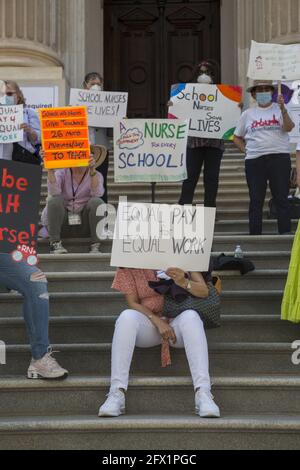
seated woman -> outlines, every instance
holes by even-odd
[[[100,249],[100,243],[96,233],[99,220],[97,213],[98,208],[103,202],[101,198],[104,193],[103,178],[101,174],[95,170],[95,163],[93,158],[91,158],[89,168],[83,167],[70,169],[54,170],[48,170],[48,188],[49,196],[46,207],[42,214],[42,225],[47,228],[50,238],[50,250],[52,254],[64,254],[68,252],[63,246],[61,241],[62,237],[91,237],[91,242],[90,253],[99,253]]]
[[[116,323],[112,347],[112,364],[110,392],[106,401],[100,408],[99,417],[116,417],[125,413],[125,393],[128,387],[129,372],[135,346],[143,348],[153,347],[162,344],[162,366],[169,365],[169,345],[175,348],[185,348],[194,385],[196,413],[204,418],[213,417],[220,417],[220,411],[211,394],[211,383],[209,373],[208,348],[203,323],[198,313],[193,310],[186,310],[170,322],[162,317],[164,298],[149,286],[149,281],[157,281],[162,276],[158,272],[150,270],[134,269],[118,269],[112,287],[125,294],[129,308],[122,313]],[[190,280],[186,279],[184,271],[172,267],[165,273],[179,286],[197,297],[207,298],[209,294],[206,277],[200,273],[191,273]]]

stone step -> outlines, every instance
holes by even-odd
[[[200,416],[173,414],[128,415],[110,420],[98,418],[94,415],[60,417],[8,417],[0,419],[0,449],[11,450],[105,450],[110,449],[110,451],[123,449],[132,450],[140,449],[149,450],[172,450],[176,449],[185,450],[274,450],[274,442],[277,450],[297,450],[300,445],[300,414],[287,414],[261,415],[256,413],[251,415],[235,413],[226,415],[220,420],[199,419]]]
[[[293,350],[290,343],[228,343],[209,343],[210,357],[210,367],[212,375],[233,376],[272,374],[283,375],[298,375],[299,367],[292,364],[292,356]],[[106,376],[110,375],[111,349],[111,344],[53,344],[53,349],[61,352],[56,356],[60,363],[69,370],[71,375],[102,375]],[[131,371],[133,375],[180,376],[188,374],[188,366],[184,350],[172,349],[172,366],[165,368],[160,368],[160,347],[146,349],[137,349],[134,354]],[[0,366],[0,377],[3,377],[26,374],[30,359],[29,347],[22,345],[7,345],[6,365]]]
[[[70,377],[63,382],[35,381],[29,381],[21,377],[2,379],[0,393],[1,406],[0,413],[0,420],[6,417],[45,416],[87,415],[97,416],[98,407],[104,402],[110,382],[108,377],[87,377]],[[300,401],[295,398],[295,394],[299,394],[300,388],[300,376],[290,377],[263,376],[261,377],[213,377],[213,393],[223,416],[230,414],[245,413],[263,413],[267,414],[282,413],[289,413],[300,414]],[[144,413],[163,414],[175,412],[184,413],[188,416],[193,415],[194,399],[194,393],[191,378],[187,377],[133,377],[130,381],[128,393],[126,399],[126,409],[128,414],[140,415]]]
[[[222,315],[222,327],[220,328],[207,331],[208,340],[214,342],[228,342],[232,343],[237,342],[291,342],[295,341],[296,331],[295,325],[281,320],[279,315],[261,315]],[[52,342],[72,344],[81,343],[87,344],[92,343],[108,343],[112,340],[116,318],[117,320],[119,311],[113,315],[107,316],[86,316],[88,315],[56,317],[50,319],[50,337]],[[20,317],[10,318],[0,318],[0,322],[1,340],[8,344],[28,344],[28,339],[24,322]]]
[[[217,234],[214,238],[213,247],[214,251],[219,252],[231,252],[235,250],[238,243],[245,252],[259,251],[290,251],[293,243],[294,237],[293,235],[264,235],[260,236],[238,235],[234,235],[234,236],[226,234],[221,235]],[[90,245],[90,239],[86,238],[80,238],[76,239],[64,239],[64,245],[71,253],[87,253]],[[49,253],[49,241],[44,239],[39,239],[38,246],[38,250],[40,254]],[[105,253],[110,253],[112,248],[112,242],[108,240],[101,243],[101,251]]]
[[[51,317],[72,316],[79,316],[83,313],[88,316],[111,315],[117,314],[126,309],[126,303],[123,295],[117,292],[60,292],[50,293],[50,305]],[[222,313],[225,315],[254,315],[258,313],[264,315],[280,315],[280,307],[283,294],[282,290],[259,290],[229,291],[224,289],[222,293]],[[17,316],[21,316],[23,300],[21,296],[17,294],[0,294],[0,318],[12,318]]]
[[[39,265],[42,270],[49,272],[56,271],[60,272],[75,271],[107,271],[111,270],[110,263],[111,253],[106,253],[97,255],[83,254],[85,253],[78,254],[59,255],[45,254],[40,255],[39,259],[40,261]],[[290,251],[285,251],[283,252],[244,252],[244,257],[250,259],[254,264],[257,269],[288,269],[290,258]],[[214,258],[218,257],[220,253],[214,253],[213,251],[212,256]],[[230,256],[234,256],[234,252],[227,252],[226,254]]]
[[[103,292],[110,291],[115,271],[77,272],[53,272],[45,273],[47,277],[50,292],[92,292],[99,291]],[[251,272],[242,277],[238,271],[223,271],[219,273],[223,284],[223,288],[229,290],[248,290],[283,289],[287,278],[287,270],[274,269],[258,270]]]

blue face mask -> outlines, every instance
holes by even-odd
[[[16,105],[15,98],[14,96],[7,96],[6,94],[5,98],[5,102],[6,106],[13,106],[15,103]]]
[[[272,92],[257,92],[256,95],[256,100],[259,106],[260,105],[266,105],[271,104],[272,100]]]

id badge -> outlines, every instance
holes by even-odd
[[[80,214],[70,213],[68,213],[68,220],[69,226],[77,226],[82,224],[82,219]]]

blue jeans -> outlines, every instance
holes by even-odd
[[[18,291],[24,298],[23,313],[30,342],[32,351],[32,357],[36,360],[40,359],[47,353],[49,346],[48,332],[49,314],[49,297],[46,278],[38,268],[29,266],[26,262],[15,262],[12,258],[11,254],[0,254],[0,284],[10,289]]]

